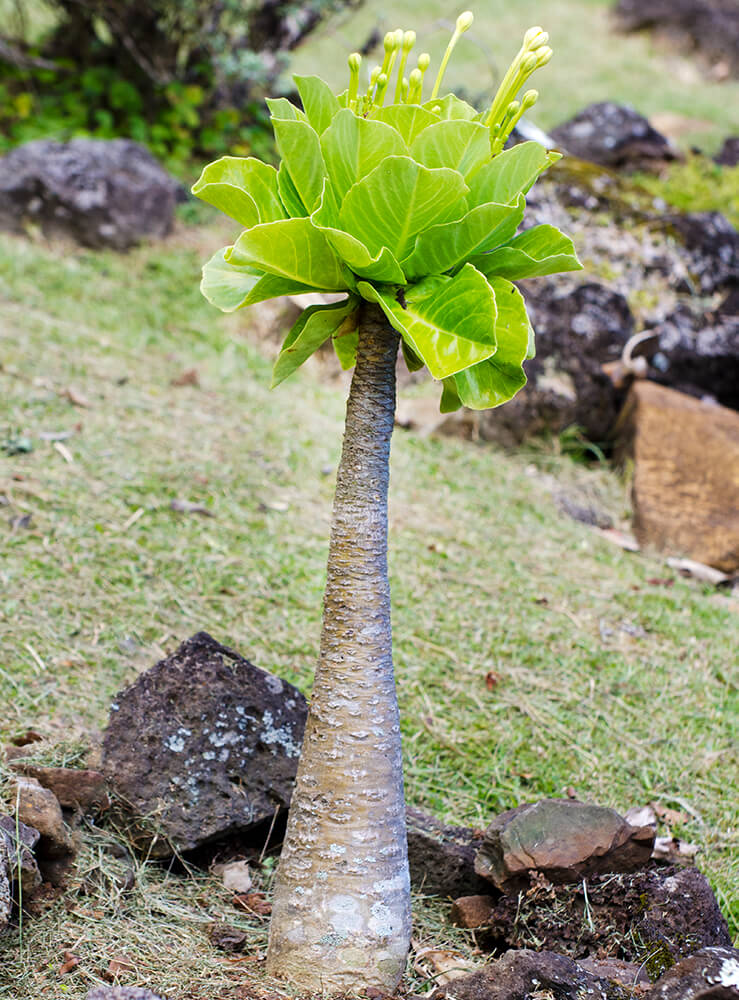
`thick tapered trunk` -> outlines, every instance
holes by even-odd
[[[359,992],[371,986],[392,993],[403,974],[410,940],[410,903],[399,723],[392,662],[389,587],[387,573],[387,521],[388,461],[395,406],[395,370],[398,336],[376,306],[364,305],[361,319],[357,360],[347,407],[345,435],[335,494],[319,662],[285,841],[276,878],[268,956],[268,973],[288,979],[298,988],[328,994]]]

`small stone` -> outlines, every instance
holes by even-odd
[[[156,858],[190,850],[233,834],[245,834],[274,817],[276,811],[288,812],[307,715],[307,701],[295,687],[255,666],[202,631],[185,642],[172,654],[139,676],[132,685],[116,697],[103,743],[103,771],[132,814],[136,840]]]
[[[455,900],[450,910],[450,919],[454,925],[468,929],[474,929],[483,926],[489,919],[493,911],[494,901],[492,897],[488,895],[463,896]]]
[[[70,833],[64,822],[60,805],[55,795],[49,790],[42,787],[36,779],[23,776],[16,778],[15,795],[17,799],[17,811],[19,819],[28,826],[35,828],[40,834],[39,852],[49,858],[57,858],[74,853],[74,847]]]
[[[10,815],[0,815],[0,843],[4,842],[9,863],[9,873],[12,882],[20,882],[22,895],[26,896],[41,883],[42,877],[35,859],[33,852],[40,838],[38,830],[26,825]]]
[[[224,887],[236,893],[248,893],[252,886],[252,880],[249,865],[247,861],[236,861],[230,863],[214,866],[213,872],[221,877]]]
[[[546,799],[539,802],[526,804],[497,816],[486,830],[484,840],[475,860],[475,871],[508,892],[517,882],[523,883],[528,872],[537,871],[553,883],[578,882],[587,876],[603,872],[627,872],[643,867],[650,859],[654,838],[653,827],[634,829],[614,810],[573,800]]]
[[[240,930],[229,925],[220,923],[216,923],[211,928],[209,932],[209,937],[212,945],[218,949],[230,952],[238,952],[243,950],[247,940],[247,934]]]
[[[650,980],[642,965],[613,958],[597,959],[589,957],[582,959],[578,959],[578,964],[586,971],[599,978],[628,987],[643,984],[648,984]]]
[[[643,1000],[737,1000],[739,996],[739,951],[729,947],[712,947],[703,949],[680,961],[666,972],[646,995]]]

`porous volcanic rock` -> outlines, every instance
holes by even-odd
[[[655,164],[660,165],[678,158],[678,153],[668,140],[651,126],[649,121],[632,108],[607,101],[590,104],[572,119],[554,128],[550,133],[558,148],[579,158],[607,167],[631,170],[644,168]]]
[[[646,995],[643,1000],[737,1000],[739,996],[739,951],[729,947],[712,947],[703,949],[677,963],[665,973]]]
[[[28,225],[39,227],[46,235],[64,235],[87,247],[125,250],[147,237],[163,237],[171,231],[180,186],[158,163],[144,146],[126,139],[97,139],[77,138],[65,143],[41,139],[18,146],[0,159],[0,228],[22,233]]]
[[[633,463],[632,497],[634,510],[634,533],[640,543],[685,556],[728,573],[739,570],[739,508],[736,501],[739,494],[739,414],[734,410],[701,401],[651,382],[634,382],[616,430],[617,456],[621,461],[629,458]]]
[[[9,874],[11,882],[19,882],[23,896],[27,896],[41,883],[42,878],[33,852],[40,838],[39,831],[17,820],[12,815],[0,815],[0,845],[4,843],[9,863]]]
[[[650,859],[654,841],[654,827],[634,828],[612,809],[568,799],[545,799],[538,802],[525,804],[496,816],[485,832],[485,837],[475,860],[475,869],[478,874],[491,881],[500,889],[508,890],[525,883],[529,872],[537,871],[552,883],[578,882],[588,876],[605,872],[628,872],[643,867]]]
[[[141,838],[155,856],[188,851],[231,834],[248,832],[289,806],[307,715],[307,701],[295,687],[254,665],[201,631],[143,674],[115,699],[103,742],[103,771],[135,817]]]
[[[445,826],[421,810],[409,807],[406,816],[409,864],[411,883],[414,889],[429,894],[453,898],[490,892],[490,885],[474,871],[475,855],[482,842],[481,834],[471,828]]]
[[[722,288],[736,287],[739,282],[739,233],[722,213],[714,211],[698,213],[674,213],[664,218],[666,234],[676,234],[690,255],[690,278],[683,279],[684,291],[693,292],[697,289],[701,294],[709,294]]]
[[[626,1000],[628,995],[620,986],[590,974],[570,958],[551,952],[522,949],[508,952],[495,962],[476,973],[456,979],[432,993],[432,1000],[530,1000],[534,997],[555,997],[560,1000]]]
[[[617,0],[615,11],[622,30],[639,30],[651,28],[676,36],[678,41],[688,44],[701,52],[712,61],[719,61],[725,64],[729,73],[739,75],[739,7],[735,0]]]
[[[715,163],[723,166],[734,167],[739,165],[739,136],[730,136],[725,139],[721,148],[714,158]]]
[[[65,824],[60,805],[53,792],[43,787],[34,778],[19,776],[16,780],[15,790],[18,817],[26,826],[34,828],[40,833],[39,853],[49,859],[63,858],[74,853],[74,845],[69,831]]]

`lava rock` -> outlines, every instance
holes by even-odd
[[[4,932],[9,923],[12,910],[13,901],[11,891],[10,866],[10,861],[7,846],[3,838],[0,842],[0,936]]]
[[[617,460],[633,462],[632,498],[634,513],[633,529],[639,543],[679,554],[729,573],[739,570],[739,511],[736,500],[739,477],[739,414],[725,407],[700,401],[652,382],[634,382],[615,431]]]
[[[445,826],[421,810],[409,807],[406,816],[409,864],[411,883],[414,889],[428,894],[454,898],[490,892],[490,884],[475,873],[474,863],[475,855],[482,842],[481,834],[469,828]]]
[[[78,138],[65,143],[48,140],[35,140],[17,147],[0,159],[0,228],[22,233],[29,224],[39,227],[47,236],[64,235],[87,247],[126,250],[146,237],[163,237],[172,230],[175,203],[179,196],[180,186],[157,162],[144,146],[126,139],[111,140]]]
[[[633,170],[655,165],[660,165],[678,158],[678,153],[668,140],[651,126],[649,121],[632,108],[611,102],[599,102],[590,105],[573,118],[553,129],[550,134],[559,148],[579,158],[611,168]]]
[[[40,838],[39,831],[17,820],[14,816],[0,814],[0,844],[4,843],[9,863],[10,881],[20,883],[22,893],[25,898],[41,883],[42,877],[33,853]]]
[[[727,73],[739,74],[739,8],[734,0],[618,0],[614,10],[621,28],[629,31],[653,28],[678,36],[680,41],[686,42],[703,53],[713,61],[717,60],[726,64]]]
[[[714,158],[715,163],[723,166],[734,167],[739,165],[739,136],[732,136],[726,138],[721,148]]]
[[[74,845],[69,831],[65,825],[60,805],[53,792],[41,786],[34,778],[19,776],[16,780],[15,795],[17,799],[17,811],[19,820],[27,826],[32,827],[40,833],[39,854],[49,859],[57,859],[67,857],[74,853]]]
[[[737,1000],[739,996],[739,951],[729,947],[712,947],[703,949],[675,964],[653,987],[646,995],[644,1000]]]
[[[12,770],[33,778],[45,788],[53,792],[62,807],[74,809],[92,810],[105,808],[110,805],[104,776],[98,771],[86,769],[40,766],[19,758],[11,763]]]
[[[584,996],[592,1000],[625,1000],[628,996],[620,986],[591,975],[570,958],[547,951],[536,952],[531,950],[523,949],[507,952],[500,959],[476,973],[456,979],[432,993],[432,1000],[524,1000],[530,1000],[535,996],[551,996],[561,1000],[581,1000]]]
[[[154,993],[147,989],[138,987],[120,986],[96,986],[88,992],[86,1000],[166,1000],[166,998]]]
[[[676,235],[690,255],[690,282],[685,283],[684,291],[694,292],[696,287],[702,295],[736,285],[739,281],[739,233],[722,213],[716,211],[699,213],[676,213],[665,217],[664,222],[667,232]]]
[[[201,631],[142,675],[115,699],[103,743],[103,771],[135,819],[140,838],[154,857],[187,851],[229,835],[248,832],[289,806],[307,715],[307,701],[295,687],[260,669]]]
[[[537,338],[537,357],[525,363],[529,383],[505,406],[482,412],[479,418],[479,437],[512,448],[534,435],[544,433],[557,434],[573,424],[581,428],[589,439],[602,442],[606,440],[619,412],[622,397],[601,366],[620,359],[625,344],[634,332],[635,321],[625,297],[598,283],[590,282],[573,287],[570,281],[557,279],[538,279],[523,283],[528,310]]]
[[[481,927],[489,920],[494,908],[494,899],[489,895],[463,896],[455,900],[450,910],[450,920],[456,926],[468,929],[473,929]]]
[[[475,870],[499,888],[508,890],[527,881],[527,873],[537,871],[552,883],[577,882],[590,875],[606,872],[628,872],[644,866],[650,860],[654,839],[654,828],[634,828],[612,809],[568,799],[547,799],[534,803],[525,804],[496,816],[486,831],[484,840],[475,860]]]

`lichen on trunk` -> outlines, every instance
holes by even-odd
[[[365,304],[361,312],[357,358],[348,402],[342,455],[337,475],[324,606],[320,655],[286,838],[277,874],[268,955],[268,971],[310,990],[330,994],[360,991],[370,986],[392,993],[403,974],[410,940],[410,901],[399,722],[392,661],[389,585],[387,571],[387,502],[390,442],[395,412],[395,368],[399,337],[376,306]]]

